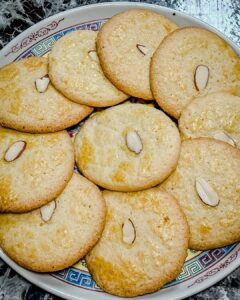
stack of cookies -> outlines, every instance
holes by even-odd
[[[104,24],[99,33],[91,31],[75,31],[58,40],[47,58],[32,57],[8,65],[0,70],[0,125],[0,205],[0,245],[7,254],[24,268],[39,272],[48,272],[67,268],[84,256],[90,272],[97,283],[104,291],[118,296],[131,297],[156,291],[179,274],[187,255],[187,249],[204,250],[223,246],[240,241],[240,59],[228,44],[215,34],[204,29],[193,27],[180,28],[167,18],[149,10],[130,10],[114,16]],[[73,142],[65,129],[81,122]],[[74,173],[74,160],[77,166]]]

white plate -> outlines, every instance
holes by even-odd
[[[56,40],[70,31],[81,29],[99,30],[102,24],[110,17],[118,12],[133,8],[145,8],[153,10],[171,19],[180,26],[197,26],[209,29],[223,37],[240,55],[240,49],[229,40],[216,30],[208,25],[194,18],[168,8],[159,6],[139,3],[118,2],[116,3],[106,3],[86,6],[60,13],[42,21],[25,31],[7,45],[0,53],[0,67],[15,60],[30,56],[43,56],[49,51]],[[196,293],[212,285],[227,275],[240,265],[240,243],[239,243],[222,248],[203,252],[189,251],[189,256],[180,275],[172,282],[159,291],[155,293],[139,297],[144,300],[151,299],[171,300],[176,299],[181,299]],[[77,264],[73,267],[53,274],[39,274],[28,271],[22,268],[15,263],[0,250],[0,257],[16,271],[31,282],[52,293],[66,299],[101,300],[120,299],[103,292],[98,288],[87,271],[84,261]]]

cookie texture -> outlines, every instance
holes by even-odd
[[[75,138],[75,158],[79,169],[86,177],[95,183],[103,187],[111,190],[126,191],[135,191],[145,189],[153,186],[164,180],[175,168],[179,157],[180,149],[180,136],[177,128],[170,118],[159,110],[144,104],[137,104],[125,103],[105,110],[97,113],[87,120],[80,129]]]
[[[94,279],[103,290],[111,294],[127,297],[132,297],[156,291],[161,288],[164,284],[174,279],[180,272],[187,255],[189,233],[187,221],[182,211],[174,198],[157,187],[146,191],[127,193],[104,191],[103,195],[106,201],[107,207],[107,213],[106,224],[102,236],[97,244],[86,257],[88,267]],[[127,243],[126,236],[127,231],[124,228],[128,221],[133,226],[135,235],[134,239]]]
[[[180,159],[177,167],[174,173],[161,185],[164,189],[173,194],[178,201],[186,215],[190,228],[190,240],[189,247],[198,250],[203,250],[225,246],[240,240],[240,177],[240,151],[226,143],[212,139],[206,138],[197,138],[199,139],[186,140],[182,143]],[[196,178],[203,180],[214,190],[218,197],[219,202],[216,206],[211,206],[203,202],[197,191]],[[209,194],[209,190],[205,188],[205,194]],[[210,195],[209,200],[213,199],[215,195]]]
[[[74,151],[72,143],[68,134],[65,130],[56,133],[42,134],[36,134],[22,133],[11,129],[0,128],[0,212],[23,212],[32,210],[45,204],[60,194],[72,176],[74,164]],[[18,142],[25,142],[25,148],[21,154],[15,159],[9,162],[9,156],[13,154],[13,147]],[[8,161],[5,159],[8,152]]]
[[[209,93],[223,91],[232,93],[236,93],[239,88],[240,76],[240,61],[238,56],[233,50],[225,41],[215,34],[205,29],[194,27],[187,27],[178,29],[166,37],[154,54],[151,63],[150,79],[152,92],[159,105],[168,113],[176,118],[179,118],[184,108],[193,98],[205,95]]]
[[[2,248],[7,254],[10,257],[23,267],[38,272],[51,272],[66,268],[77,262],[81,258],[91,249],[100,237],[105,223],[105,202],[99,189],[92,183],[85,178],[75,172],[72,178],[67,185],[62,194],[55,199],[55,208],[48,222],[43,220],[41,208],[24,214],[0,214],[0,244]]]
[[[121,102],[128,98],[129,96],[118,90],[104,75],[100,65],[96,51],[96,43],[97,33],[89,30],[80,30],[71,33],[63,37],[56,42],[51,51],[49,57],[49,75],[56,88],[67,97],[73,101],[79,103],[97,107],[110,106]]]
[[[240,97],[227,93],[213,93],[195,99],[185,108],[179,120],[179,127],[181,135],[183,139],[189,138],[206,137],[212,137],[217,139],[225,137],[227,141],[238,148],[240,148]]]
[[[36,81],[48,74],[48,60],[45,58],[35,57],[31,57],[10,64],[0,69],[0,99],[1,103],[0,108],[0,125],[10,128],[25,132],[38,133],[46,133],[59,131],[76,124],[92,112],[93,109],[87,106],[82,105],[78,105],[70,101],[57,91],[50,82],[45,92],[39,92],[36,87]]]
[[[109,79],[115,85],[121,90],[130,95],[148,100],[154,99],[150,88],[149,77],[150,61],[153,54],[165,36],[177,28],[177,25],[170,20],[150,10],[133,9],[118,14],[114,16],[103,25],[98,34],[97,41],[97,50],[102,68],[105,74]]]

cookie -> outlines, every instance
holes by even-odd
[[[178,130],[170,118],[161,111],[151,106],[141,104],[125,103],[97,113],[87,120],[80,129],[75,138],[75,156],[76,162],[81,172],[89,179],[95,183],[107,189],[121,191],[135,191],[145,189],[154,186],[164,180],[175,168],[179,157],[180,149],[180,138]]]
[[[38,133],[43,133],[59,131],[78,123],[92,112],[92,108],[82,105],[78,105],[70,101],[57,91],[46,76],[48,72],[48,62],[46,58],[35,57],[31,57],[10,64],[0,69],[0,124],[3,126],[25,132]]]
[[[100,237],[105,223],[105,202],[99,189],[92,183],[80,175],[75,173],[67,185],[61,195],[47,205],[39,209],[23,214],[0,214],[0,244],[2,248],[12,259],[25,268],[39,272],[50,272],[60,270],[70,266],[75,263],[87,253],[95,244]]]
[[[97,244],[86,257],[86,261],[90,272],[97,284],[105,291],[111,294],[126,297],[132,297],[156,291],[161,288],[164,284],[174,279],[180,272],[187,255],[189,233],[187,221],[182,211],[174,198],[165,192],[158,188],[153,188],[148,190],[137,192],[127,193],[104,191],[103,195],[106,201],[107,211],[106,224],[102,236]]]
[[[56,133],[42,134],[37,134],[23,133],[13,130],[0,128],[0,212],[24,212],[32,210],[45,204],[60,194],[65,187],[72,176],[74,164],[74,149],[70,137],[66,131],[61,131]]]
[[[228,93],[214,93],[194,99],[184,110],[179,120],[179,128],[183,139],[189,138],[206,137],[212,137],[227,142],[233,146],[240,148],[240,97],[235,96]]]
[[[176,118],[179,118],[183,110],[193,98],[214,92],[223,91],[232,93],[236,93],[239,87],[240,77],[240,61],[237,55],[229,45],[225,41],[215,34],[205,29],[194,27],[187,27],[178,29],[166,37],[154,54],[152,60],[150,74],[151,88],[154,96],[161,108],[169,114]]]
[[[97,33],[89,30],[80,30],[71,33],[61,38],[55,43],[49,56],[49,75],[56,88],[67,97],[73,101],[79,103],[98,107],[111,106],[120,103],[129,97],[129,96],[118,90],[104,75],[100,65],[96,51],[96,43]]]
[[[105,74],[113,84],[126,93],[132,96],[150,100],[154,98],[150,89],[149,77],[150,61],[153,54],[165,36],[177,28],[177,25],[165,17],[150,10],[133,9],[118,14],[114,16],[103,25],[98,34],[97,41],[97,50],[102,68]]]
[[[161,186],[167,191],[172,193],[178,201],[186,215],[190,228],[190,239],[189,248],[197,250],[203,250],[225,246],[240,240],[240,162],[240,151],[226,143],[212,139],[206,138],[197,138],[199,139],[186,140],[182,143],[180,159],[177,168]]]

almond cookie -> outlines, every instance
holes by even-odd
[[[106,224],[102,235],[96,246],[91,250],[86,259],[89,270],[97,284],[105,291],[111,294],[126,297],[132,297],[156,291],[160,289],[164,284],[172,280],[179,274],[181,270],[187,255],[189,232],[186,218],[176,200],[170,195],[158,188],[153,188],[145,191],[127,193],[104,191],[103,195],[106,201],[107,211]]]
[[[214,93],[208,95],[196,98],[185,108],[179,120],[179,128],[183,139],[189,138],[206,137],[212,137],[228,143],[233,146],[240,148],[240,97],[238,97],[228,93]]]
[[[32,210],[45,204],[60,194],[72,176],[74,164],[74,149],[70,137],[66,131],[61,131],[56,133],[42,134],[34,134],[18,132],[14,130],[0,128],[0,212],[24,212]]]
[[[125,103],[102,111],[95,114],[85,122],[76,136],[75,141],[75,158],[80,171],[88,178],[95,183],[107,189],[121,191],[137,191],[151,187],[163,181],[175,168],[179,157],[180,149],[180,136],[178,130],[173,122],[163,112],[148,105]]]
[[[161,186],[169,192],[173,194],[185,212],[190,228],[190,248],[200,250],[222,247],[240,240],[240,151],[224,142],[206,138],[197,138],[199,139],[186,140],[182,143],[180,159],[177,168]]]
[[[165,36],[177,28],[177,25],[170,20],[150,10],[143,10],[137,9],[123,12],[116,15],[106,22],[100,30],[97,39],[97,50],[102,68],[105,74],[109,79],[115,85],[121,90],[130,95],[148,100],[154,99],[150,88],[149,77],[150,61],[153,54]]]
[[[34,57],[21,60],[8,65],[0,69],[0,99],[1,103],[0,110],[0,124],[3,126],[25,132],[38,133],[42,133],[55,132],[66,128],[76,124],[92,112],[92,108],[82,105],[78,105],[70,101],[61,94],[54,88],[49,79],[47,74],[48,62],[46,58]]]
[[[75,263],[87,253],[95,244],[100,237],[105,223],[105,202],[99,189],[92,183],[85,178],[78,174],[74,174],[61,195],[48,204],[36,210],[23,214],[0,214],[0,244],[2,248],[7,254],[10,257],[23,267],[38,272],[50,272],[60,270],[70,266]]]
[[[58,40],[53,47],[49,57],[49,75],[56,88],[67,97],[73,101],[79,103],[99,107],[110,106],[121,102],[128,98],[129,96],[118,90],[104,75],[100,65],[96,51],[96,43],[97,33],[89,30],[80,30],[71,33]]]
[[[184,108],[193,98],[213,92],[223,91],[232,93],[236,93],[239,87],[240,77],[240,61],[237,55],[227,43],[216,34],[204,29],[195,27],[187,27],[176,30],[165,38],[156,51],[152,59],[150,76],[152,92],[159,105],[168,113],[176,118],[179,118]]]

